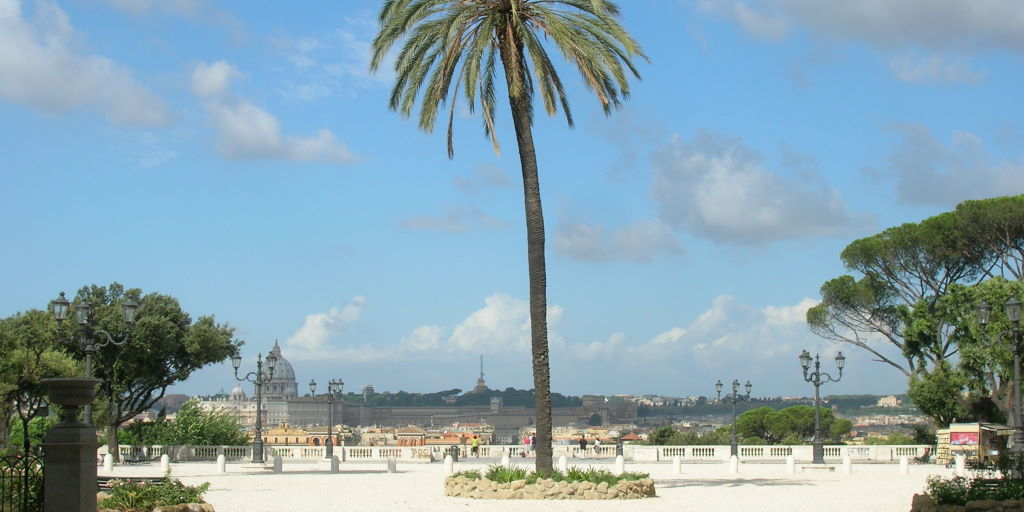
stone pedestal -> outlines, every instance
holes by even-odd
[[[98,379],[81,379],[61,378],[57,379],[43,379],[42,383],[46,384],[49,401],[63,407],[62,422],[50,429],[43,442],[45,471],[44,500],[46,512],[95,512],[97,487],[97,449],[99,445],[95,429],[90,425],[76,421],[79,408],[93,401],[96,386],[102,381]]]

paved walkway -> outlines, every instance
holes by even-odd
[[[900,474],[898,464],[873,464],[853,465],[853,474],[813,471],[788,474],[784,464],[745,464],[739,474],[730,474],[725,464],[692,464],[682,466],[682,474],[676,474],[669,463],[647,463],[627,464],[627,470],[647,472],[654,478],[658,497],[643,500],[581,501],[472,500],[443,497],[442,482],[445,475],[444,464],[399,464],[397,474],[386,473],[386,463],[343,463],[339,474],[330,474],[328,463],[297,462],[284,465],[284,473],[278,474],[241,464],[228,464],[228,473],[218,473],[214,463],[172,464],[172,474],[187,484],[212,483],[206,498],[220,512],[414,511],[446,512],[451,511],[551,511],[754,512],[758,511],[815,512],[900,512],[909,510],[912,495],[922,491],[928,474],[950,476],[951,470],[935,465],[912,465],[908,476]],[[99,467],[101,476],[160,476],[159,464],[134,466],[118,466],[109,474]],[[456,463],[456,470],[481,469],[497,460],[475,459]],[[571,466],[609,465],[610,459],[597,460],[570,461]]]

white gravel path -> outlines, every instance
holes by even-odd
[[[812,471],[788,474],[783,464],[744,464],[740,474],[729,474],[725,464],[684,464],[681,475],[674,473],[672,464],[627,464],[627,470],[647,472],[654,478],[658,497],[641,500],[584,501],[476,500],[444,497],[442,486],[445,475],[444,464],[399,464],[397,474],[386,473],[386,463],[343,463],[339,474],[328,473],[328,463],[285,463],[284,473],[279,474],[238,464],[229,464],[227,474],[217,473],[214,463],[172,464],[172,474],[187,484],[212,483],[206,498],[220,512],[417,511],[496,511],[624,511],[703,511],[754,512],[758,511],[827,512],[902,512],[910,509],[912,495],[922,491],[928,474],[951,475],[951,470],[935,465],[911,465],[909,475],[900,475],[898,464],[854,464],[852,474]],[[118,466],[109,474],[100,469],[100,476],[160,476],[159,465]],[[456,463],[456,470],[486,468],[480,461]],[[601,462],[600,467],[610,469],[610,465]],[[578,464],[587,467],[588,460]]]

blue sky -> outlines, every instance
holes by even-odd
[[[386,108],[391,68],[371,76],[367,63],[379,1],[304,3],[191,0],[0,0],[0,240],[0,315],[43,306],[60,291],[113,281],[175,296],[192,315],[210,314],[236,328],[248,361],[279,339],[301,382],[341,377],[350,389],[431,391],[472,387],[482,353],[490,386],[532,388],[528,347],[524,221],[514,136],[506,108],[498,111],[502,155],[493,154],[478,117],[457,109],[455,159],[446,156],[443,132],[428,134]],[[948,210],[962,200],[1024,193],[1022,105],[1018,101],[1024,40],[1024,3],[1000,0],[851,0],[636,0],[622,3],[623,23],[651,57],[623,108],[606,118],[570,66],[561,66],[578,126],[540,115],[535,127],[546,220],[553,390],[565,393],[711,394],[716,379],[751,379],[755,395],[808,395],[796,357],[804,347],[831,357],[838,348],[809,334],[802,318],[824,281],[845,273],[837,255],[851,240]],[[892,393],[906,390],[901,374],[850,349],[846,374],[826,393]],[[228,365],[205,369],[174,390],[197,394],[234,386]]]

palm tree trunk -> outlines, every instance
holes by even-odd
[[[546,475],[553,470],[551,435],[552,429],[549,358],[547,327],[545,244],[545,234],[536,155],[532,136],[530,107],[528,98],[510,96],[510,103],[517,139],[523,179],[528,255],[532,361],[534,382],[537,445],[535,470]]]

